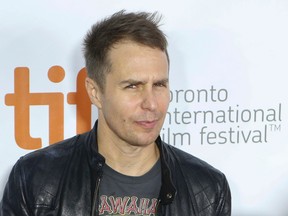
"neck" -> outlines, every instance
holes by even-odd
[[[144,174],[150,170],[159,158],[159,152],[158,148],[155,143],[144,147],[140,146],[119,145],[112,143],[106,143],[98,142],[99,153],[105,157],[106,164],[116,171],[125,175],[132,176],[140,176]]]
[[[140,176],[148,172],[155,164],[159,158],[160,155],[159,150],[155,142],[143,144],[130,143],[126,140],[122,139],[109,128],[105,122],[105,120],[100,112],[98,118],[97,133],[98,151],[105,159],[106,164],[116,171],[122,174],[130,176]]]

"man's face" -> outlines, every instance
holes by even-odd
[[[110,51],[108,57],[112,64],[111,71],[107,74],[104,92],[99,92],[99,104],[97,105],[99,110],[99,123],[100,133],[104,133],[112,141],[116,143],[123,143],[135,146],[144,146],[154,143],[161,130],[168,107],[169,103],[168,62],[165,52],[135,43],[131,42],[122,42],[114,46]]]

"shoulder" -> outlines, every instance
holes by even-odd
[[[40,189],[43,190],[44,186],[49,188],[50,194],[56,194],[53,191],[60,182],[67,169],[72,166],[70,162],[78,161],[72,159],[75,158],[75,154],[82,148],[80,142],[77,142],[79,136],[76,136],[52,145],[35,151],[27,154],[21,157],[14,166],[11,172],[9,177],[8,184],[20,190],[24,190],[28,193],[27,197],[33,198],[38,196]]]
[[[59,160],[64,159],[72,153],[77,145],[78,136],[73,136],[75,137],[70,138],[41,149],[36,150],[23,156],[19,159],[19,163],[25,165],[25,164],[34,163],[38,164],[38,162],[42,161],[44,162],[48,160]]]
[[[4,191],[2,207],[4,212],[13,212],[17,215],[25,215],[31,215],[37,206],[50,208],[55,208],[55,201],[59,185],[61,184],[61,180],[69,162],[70,155],[72,155],[73,149],[77,142],[77,136],[42,149],[34,151],[34,152],[27,154],[19,159],[12,169]]]
[[[225,184],[226,180],[226,178],[224,174],[219,170],[214,167],[205,161],[190,154],[165,143],[164,144],[164,145],[170,158],[171,163],[172,163],[175,170],[172,170],[173,173],[176,169],[177,170],[187,179],[187,182],[194,182],[192,183],[198,182],[202,184],[206,183],[210,185],[221,184]]]
[[[218,215],[230,215],[231,203],[231,195],[229,185],[225,175],[222,172],[206,162],[196,157],[174,147],[164,143],[164,148],[166,149],[166,153],[168,158],[168,165],[170,168],[172,177],[175,185],[179,194],[183,197],[191,197],[191,199],[195,199],[195,202],[199,211],[200,211],[205,215],[211,215],[211,211],[212,212]]]
[[[79,137],[83,135],[78,135],[73,137],[72,137],[44,148],[36,150],[21,157],[13,167],[13,171],[16,171],[15,174],[18,173],[21,177],[30,181],[30,182],[37,181],[41,179],[49,178],[53,176],[61,176],[66,168],[73,162],[75,163],[78,160],[71,160],[74,158],[80,159],[82,157],[76,155],[85,154],[84,150],[85,148],[83,143],[79,142]]]

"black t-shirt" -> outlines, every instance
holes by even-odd
[[[160,190],[161,184],[161,164],[159,159],[156,164],[152,168],[150,171],[143,175],[138,177],[127,176],[119,173],[105,164],[102,180],[100,186],[100,202],[99,211],[100,215],[105,216],[127,215],[148,216],[152,216],[156,215],[156,209],[158,202],[158,198]]]

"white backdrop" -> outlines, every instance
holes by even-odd
[[[76,108],[67,95],[76,91],[76,83],[77,75],[84,66],[81,46],[83,37],[93,23],[121,9],[132,11],[159,11],[164,17],[162,28],[168,37],[171,62],[171,104],[162,133],[164,140],[192,154],[205,160],[225,173],[230,184],[233,200],[233,216],[288,216],[288,183],[287,110],[288,34],[288,1],[242,0],[226,1],[207,0],[203,1],[191,0],[165,1],[91,0],[81,1],[77,0],[47,1],[26,0],[17,2],[1,1],[0,6],[0,98],[0,196],[1,196],[11,168],[18,158],[36,148],[48,146],[53,140],[70,137],[76,133],[80,118],[76,118]],[[95,108],[92,112],[92,124],[96,117]]]

